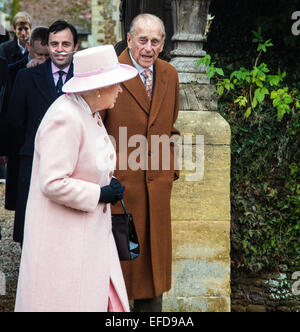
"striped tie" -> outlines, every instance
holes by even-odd
[[[150,69],[146,69],[143,73],[142,71],[142,75],[145,79],[145,85],[146,91],[148,95],[150,100],[152,99],[152,71]]]

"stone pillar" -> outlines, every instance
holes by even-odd
[[[92,30],[87,42],[83,43],[84,48],[102,45],[109,44],[115,45],[122,37],[121,24],[119,19],[119,15],[120,0],[91,0],[92,8]]]
[[[211,85],[205,73],[205,68],[196,66],[199,58],[205,55],[203,48],[205,30],[210,0],[173,0],[173,14],[175,19],[174,34],[175,49],[172,53],[173,58],[171,62],[179,72],[181,106],[176,126],[182,133],[182,146],[181,153],[183,164],[180,179],[174,183],[172,198],[173,256],[173,278],[171,291],[164,296],[164,311],[223,312],[230,312],[230,140],[231,134],[229,125],[220,115],[217,111],[217,103],[215,87]]]

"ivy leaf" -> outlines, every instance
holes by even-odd
[[[221,96],[222,95],[224,91],[224,87],[223,86],[219,86],[217,90],[219,96]]]
[[[293,102],[293,98],[292,100],[291,96],[287,95],[283,98],[285,99],[283,100],[285,104],[291,104]]]
[[[281,80],[281,77],[278,75],[269,75],[268,74],[267,79],[271,86],[278,86]]]
[[[215,69],[212,65],[212,67],[209,67],[207,70],[207,75],[210,80],[215,74]]]
[[[220,76],[224,76],[224,72],[222,68],[216,68],[217,75],[218,73]]]
[[[275,99],[278,95],[277,91],[275,90],[274,89],[271,93],[271,94],[270,98],[273,99]]]
[[[255,90],[255,95],[254,95],[257,101],[257,102],[261,104],[264,100],[265,99],[265,95],[268,95],[269,93],[268,89],[265,87],[261,87],[263,88],[259,88]]]
[[[211,62],[211,56],[208,54],[207,54],[197,62],[198,67],[199,66],[202,64],[203,64],[207,67],[210,66]]]
[[[247,118],[251,115],[251,107],[247,108],[247,109],[245,113],[244,112],[244,117]]]
[[[256,108],[256,107],[258,103],[257,99],[254,95],[254,97],[252,101],[252,107],[255,108]]]
[[[239,103],[239,105],[243,107],[246,106],[247,102],[248,102],[247,98],[243,96],[239,96],[234,102],[235,103]]]

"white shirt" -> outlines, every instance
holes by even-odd
[[[25,48],[20,44],[19,39],[17,39],[17,43],[20,49],[22,54],[26,54],[25,53],[27,50],[27,46],[25,46]]]

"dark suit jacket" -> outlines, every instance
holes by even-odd
[[[23,68],[26,68],[26,64],[28,63],[28,51],[23,56],[17,43],[17,39],[13,39],[15,40],[5,42],[0,45],[0,111],[0,155],[8,155],[10,149],[8,145],[9,141],[7,138],[8,133],[7,132],[8,128],[6,118],[7,109],[11,91],[18,71]]]
[[[26,50],[25,54],[22,54],[20,49],[17,43],[17,39],[16,38],[13,40],[7,41],[1,44],[0,45],[0,56],[4,57],[7,61],[9,65],[10,64],[17,62],[23,58],[28,56],[28,52]]]
[[[8,158],[7,163],[6,186],[5,187],[5,208],[9,210],[15,210],[16,206],[17,185],[18,185],[17,181],[19,172],[19,156],[11,151],[12,150],[9,145],[12,140],[3,140],[6,144],[6,150],[5,154]],[[3,123],[7,122],[7,109],[11,91],[17,74],[19,70],[26,68],[28,61],[28,55],[20,60],[12,64],[8,65],[8,80],[6,85],[6,89],[4,98],[3,111],[4,112],[3,119]],[[9,129],[7,124],[5,124],[6,130]]]
[[[10,37],[9,39],[9,34],[7,30],[5,28],[5,34],[3,35],[0,34],[0,44],[5,43],[3,42],[9,41]],[[4,29],[3,28],[0,23],[0,29]]]
[[[28,55],[15,62],[8,65],[10,89],[12,89],[13,86],[17,75],[18,71],[22,69],[25,69],[28,63]]]
[[[0,57],[0,74],[1,72],[0,79],[0,156],[6,154],[8,141],[7,132],[7,127],[5,121],[5,99],[6,93],[8,86],[7,87],[8,77],[8,66],[6,61],[4,58]]]
[[[58,97],[55,87],[51,69],[51,59],[36,67],[23,69],[18,72],[12,92],[8,109],[8,121],[11,131],[11,137],[14,137],[12,146],[13,150],[19,154],[20,158],[20,169],[19,174],[17,200],[15,218],[14,240],[18,242],[22,241],[23,236],[24,218],[27,199],[31,175],[32,162],[34,151],[34,141],[37,130],[44,115],[50,106]],[[67,80],[73,76],[73,65],[71,65],[69,72],[67,76]]]

